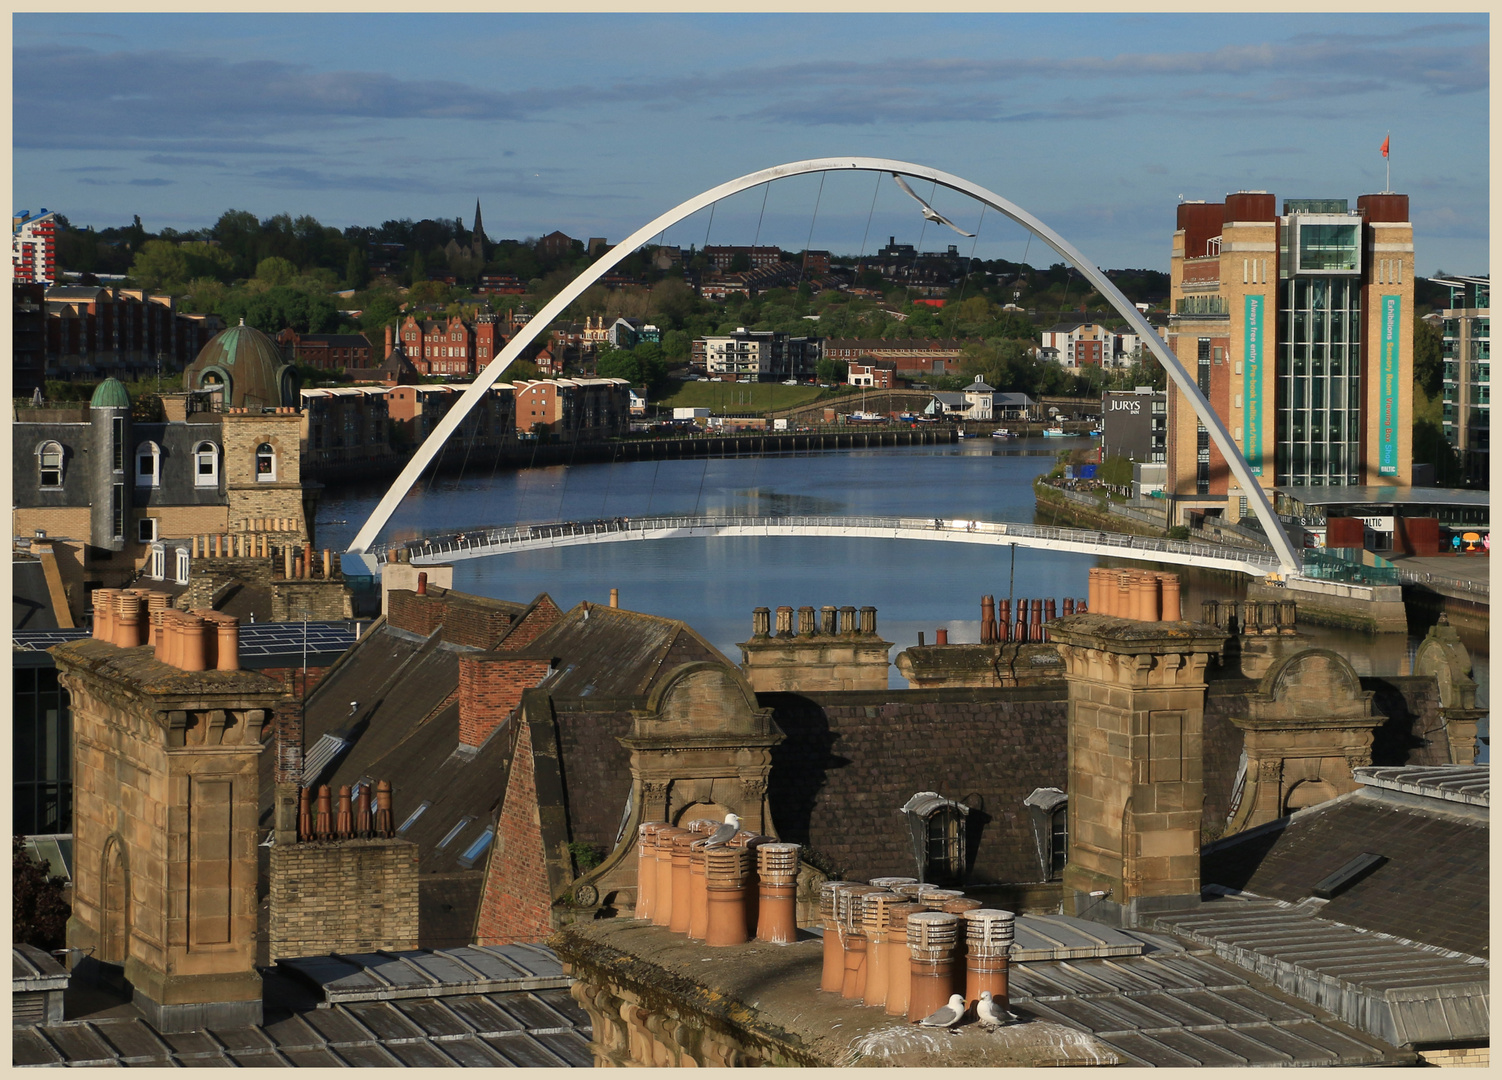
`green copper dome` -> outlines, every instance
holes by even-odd
[[[91,408],[130,408],[130,400],[125,387],[118,378],[110,377],[100,384],[92,396],[90,403]]]
[[[245,325],[242,319],[241,324],[223,330],[208,342],[185,371],[185,386],[196,390],[221,386],[226,388],[224,404],[231,407],[267,407],[294,406],[298,404],[294,371],[275,341],[260,330]]]

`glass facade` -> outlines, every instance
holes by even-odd
[[[1361,337],[1361,303],[1358,277],[1295,277],[1280,282],[1277,360],[1277,429],[1275,481],[1278,485],[1323,486],[1358,484],[1361,395],[1359,368]]]
[[[67,694],[58,684],[57,671],[50,667],[26,667],[13,665],[13,833],[29,835],[71,833],[71,736]]]
[[[1323,272],[1356,273],[1360,267],[1360,226],[1355,222],[1334,224],[1300,222],[1298,229],[1298,259],[1298,273]]]
[[[1441,322],[1443,371],[1442,427],[1446,441],[1460,453],[1465,485],[1485,487],[1489,484],[1489,283],[1485,278],[1433,279],[1451,288],[1451,305]]]

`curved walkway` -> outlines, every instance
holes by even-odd
[[[747,517],[696,515],[605,519],[527,525],[432,537],[407,545],[413,565],[428,565],[521,552],[587,544],[691,537],[776,536],[861,537],[1029,547],[1239,572],[1260,577],[1279,568],[1277,556],[1266,552],[1090,530],[961,519],[882,517]],[[377,560],[384,564],[388,555],[382,552]]]

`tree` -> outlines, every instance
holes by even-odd
[[[45,865],[31,855],[22,836],[13,836],[13,911],[12,934],[13,942],[29,944],[48,951],[65,946],[66,923],[71,913],[70,907],[64,898],[63,878],[48,876]]]
[[[831,358],[821,358],[816,365],[816,375],[821,383],[837,384],[845,382],[848,375],[848,366]]]
[[[663,332],[661,345],[664,357],[669,362],[685,362],[691,357],[692,339],[686,331],[674,329]]]
[[[359,290],[365,287],[369,280],[369,271],[362,251],[358,248],[351,248],[347,262],[345,276],[345,282],[348,288]]]
[[[273,256],[260,260],[256,267],[255,278],[272,286],[281,286],[290,284],[298,275],[297,266],[287,259],[277,256]]]
[[[420,252],[416,252],[413,256],[410,272],[410,281],[414,284],[421,281],[426,280],[426,273],[423,259]]]
[[[1413,332],[1414,380],[1428,396],[1435,397],[1441,392],[1443,382],[1442,334],[1433,325],[1422,319],[1415,319]]]
[[[151,291],[168,289],[172,285],[180,285],[189,279],[187,255],[176,245],[165,241],[151,240],[139,248],[131,265],[129,276],[141,288]]]

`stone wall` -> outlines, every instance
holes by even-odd
[[[408,950],[418,948],[418,845],[394,838],[295,843],[273,846],[270,851],[269,914],[270,959],[323,955],[335,952],[361,953],[377,950]]]

